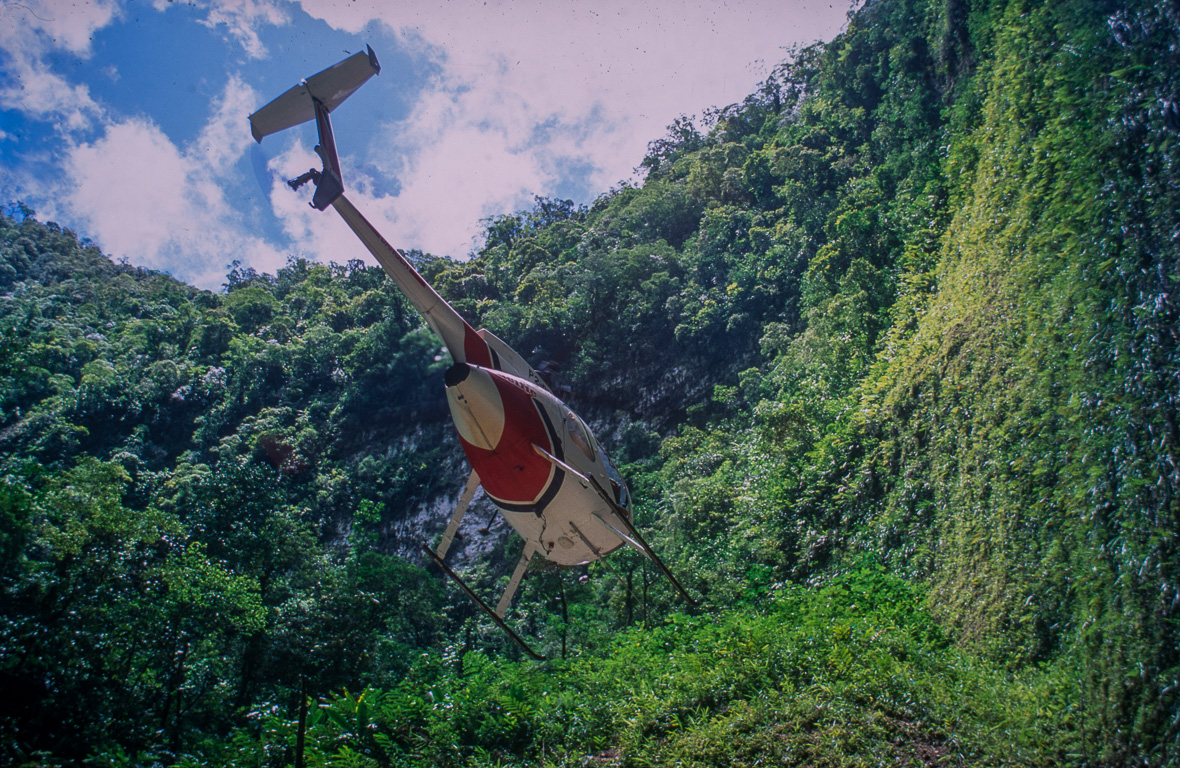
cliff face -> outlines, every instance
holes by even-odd
[[[1107,7],[1070,3],[1041,6],[1014,3],[987,13],[988,40],[970,87],[978,105],[970,115],[950,113],[942,166],[949,183],[949,223],[940,240],[929,295],[908,303],[890,330],[848,416],[861,457],[839,477],[857,490],[851,505],[866,526],[848,533],[851,546],[881,551],[895,566],[929,578],[934,610],[961,640],[989,649],[1010,663],[1045,662],[1064,654],[1082,665],[1083,729],[1135,713],[1135,725],[1115,738],[1115,750],[1138,754],[1163,733],[1177,733],[1168,721],[1180,671],[1175,619],[1180,578],[1176,536],[1180,516],[1177,414],[1180,248],[1176,63],[1180,54],[1174,6]]]

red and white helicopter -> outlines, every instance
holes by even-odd
[[[534,555],[566,567],[588,564],[627,544],[647,557],[691,604],[696,604],[635,528],[628,487],[584,422],[552,393],[539,374],[516,352],[486,329],[474,330],[373,227],[343,194],[342,174],[328,114],[381,69],[371,47],[304,80],[250,116],[252,133],[258,143],[266,136],[314,119],[320,136],[316,150],[325,165],[288,182],[294,189],[314,181],[313,208],[323,211],[330,206],[336,210],[445,345],[455,363],[445,372],[445,392],[459,439],[473,471],[436,549],[423,544],[424,552],[485,612],[533,658],[541,659],[503,619]],[[466,509],[480,485],[509,524],[525,541],[524,551],[496,608],[492,610],[444,561]]]

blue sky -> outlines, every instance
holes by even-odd
[[[413,0],[192,0],[0,0],[0,204],[24,201],[44,220],[54,220],[91,239],[113,258],[165,271],[201,287],[218,289],[232,260],[272,273],[294,255],[339,262],[366,256],[336,216],[308,208],[309,189],[294,194],[279,182],[316,165],[314,128],[309,125],[253,143],[246,116],[290,86],[369,44],[379,56],[383,71],[333,113],[349,198],[398,246],[464,259],[474,247],[482,218],[530,207],[534,195],[558,196],[586,204],[620,181],[631,180],[646,148],[677,117],[742,100],[784,56],[786,47],[832,38],[844,26],[848,3],[823,0],[743,0],[696,2]]]

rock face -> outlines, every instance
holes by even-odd
[[[496,566],[502,566],[504,552],[515,533],[480,489],[469,506],[447,556],[447,562],[458,571],[474,563],[486,562]],[[386,528],[386,534],[391,544],[388,551],[411,562],[422,564],[426,559],[421,550],[423,542],[433,546],[447,525],[461,494],[463,482],[459,482],[459,493],[441,497],[417,507],[407,516],[392,522]]]

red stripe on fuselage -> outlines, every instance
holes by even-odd
[[[533,449],[534,444],[553,452],[552,440],[524,382],[516,383],[497,371],[489,371],[501,397],[504,410],[504,428],[499,441],[494,449],[488,450],[475,446],[460,438],[462,446],[486,493],[495,500],[515,505],[527,505],[535,503],[543,494],[553,473],[553,465]]]

